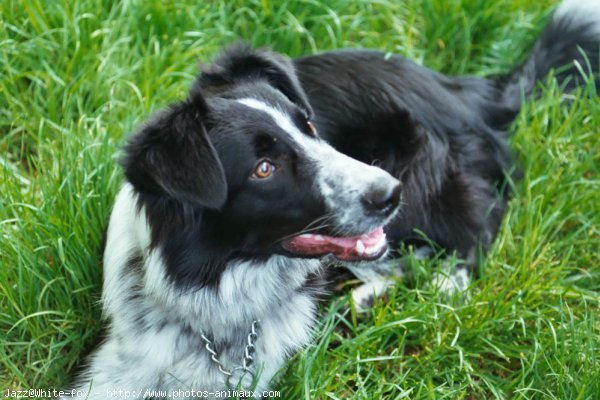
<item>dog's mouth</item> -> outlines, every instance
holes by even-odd
[[[386,253],[388,247],[385,233],[382,226],[370,232],[359,236],[345,237],[336,237],[319,234],[304,234],[293,237],[284,241],[282,245],[286,250],[297,255],[312,257],[321,256],[331,254],[339,260],[348,261],[366,261],[378,259]]]

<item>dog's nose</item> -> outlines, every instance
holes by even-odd
[[[378,212],[387,214],[391,214],[399,205],[401,197],[401,184],[399,181],[395,181],[395,183],[391,185],[375,185],[363,195],[362,202],[366,210],[373,212]]]

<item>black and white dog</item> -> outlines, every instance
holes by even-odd
[[[317,300],[324,287],[324,256],[340,259],[361,277],[380,280],[394,271],[387,266],[399,242],[422,244],[418,230],[445,249],[467,259],[478,245],[488,246],[497,232],[506,204],[505,179],[512,167],[506,130],[520,109],[521,100],[550,69],[575,62],[599,67],[600,7],[593,1],[568,1],[559,7],[528,60],[508,75],[495,79],[467,77],[451,78],[432,72],[403,58],[372,51],[340,51],[291,60],[272,52],[235,46],[224,53],[195,81],[186,100],[154,116],[127,144],[122,164],[127,180],[117,198],[108,229],[104,261],[103,309],[110,323],[106,340],[92,356],[78,386],[90,398],[114,398],[120,391],[147,398],[168,397],[171,390],[181,397],[199,397],[229,388],[255,389],[257,398],[289,356],[310,340]],[[572,65],[555,73],[568,90],[578,85],[578,78]]]

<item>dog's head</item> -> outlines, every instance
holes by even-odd
[[[400,183],[385,171],[359,162],[336,151],[318,136],[318,128],[311,123],[312,110],[288,59],[267,50],[254,51],[244,46],[235,46],[227,51],[202,73],[193,86],[186,100],[157,115],[130,139],[123,162],[126,177],[134,187],[149,216],[154,245],[166,247],[166,253],[185,253],[172,262],[182,262],[182,257],[202,259],[210,255],[212,264],[215,259],[269,256],[273,254],[309,258],[332,254],[339,259],[349,261],[376,259],[384,254],[387,248],[383,227],[397,211],[400,199]]]

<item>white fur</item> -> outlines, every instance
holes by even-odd
[[[554,16],[557,19],[567,19],[571,18],[575,24],[591,24],[591,28],[593,33],[600,36],[600,0],[567,0],[562,2],[556,10]]]
[[[376,261],[360,263],[350,263],[344,264],[355,276],[365,283],[353,290],[352,295],[355,308],[358,312],[365,312],[371,307],[374,298],[383,296],[396,281],[404,276],[404,268],[409,260],[409,256],[401,258],[392,258],[384,257]],[[425,246],[417,248],[413,253],[412,257],[417,260],[422,260],[432,255],[433,251],[430,247]]]
[[[461,293],[466,291],[470,283],[470,277],[466,268],[458,268],[452,267],[447,271],[443,271],[439,273],[434,273],[433,275],[431,284],[440,292],[448,295],[452,295],[456,293]]]
[[[393,179],[389,173],[377,167],[367,165],[337,151],[324,141],[311,138],[299,131],[288,116],[282,111],[254,98],[245,98],[236,101],[251,108],[264,112],[304,150],[307,158],[312,160],[317,168],[316,180],[319,192],[323,195],[328,209],[335,218],[336,225],[342,229],[346,228],[348,232],[339,232],[354,234],[367,232],[389,221],[393,216],[381,221],[378,225],[374,225],[372,218],[361,218],[364,214],[359,196],[368,191],[370,187],[378,182]]]
[[[183,389],[208,390],[226,390],[225,377],[211,361],[200,335],[201,329],[217,343],[230,343],[218,356],[229,370],[241,364],[247,336],[253,320],[260,320],[255,357],[258,368],[262,370],[256,390],[264,390],[275,373],[292,353],[309,341],[316,314],[315,298],[300,290],[307,276],[322,268],[319,260],[290,259],[282,256],[274,256],[262,265],[254,265],[250,262],[238,262],[228,266],[218,286],[192,290],[182,290],[171,283],[165,274],[165,267],[160,250],[150,248],[150,232],[143,208],[138,213],[135,193],[129,184],[125,184],[117,197],[109,225],[104,267],[103,310],[111,322],[107,340],[92,357],[89,367],[82,377],[78,388],[85,392],[90,399],[107,398],[107,390],[120,389],[139,392],[148,389],[174,390]],[[128,268],[128,262],[134,254],[141,254],[144,260],[139,271]]]
[[[382,278],[369,281],[352,290],[352,297],[356,312],[366,312],[373,304],[374,299],[380,297],[386,293],[387,291],[395,282],[394,280]]]
[[[309,274],[318,272],[321,267],[320,260],[292,259],[275,254],[261,265],[248,261],[231,262],[223,272],[217,286],[185,290],[169,281],[161,249],[150,247],[150,228],[143,208],[138,209],[137,198],[132,186],[126,183],[117,197],[109,225],[104,263],[103,311],[110,320],[108,339],[93,356],[89,367],[82,377],[79,388],[83,390],[91,386],[88,398],[105,398],[108,390],[120,389],[139,392],[146,389],[176,390],[182,388],[213,391],[226,389],[226,378],[212,361],[201,337],[202,331],[212,339],[219,354],[219,359],[230,371],[241,364],[248,334],[253,321],[260,320],[254,364],[262,371],[257,389],[264,389],[275,373],[292,353],[309,341],[316,314],[316,302],[312,294],[301,290]],[[363,164],[337,152],[324,141],[310,138],[300,132],[283,112],[255,99],[238,100],[244,105],[265,113],[301,147],[317,167],[316,183],[336,221],[336,225],[365,232],[378,226],[359,226],[363,212],[359,196],[378,180],[393,178],[383,170]],[[132,266],[130,261],[137,256],[140,266]]]

